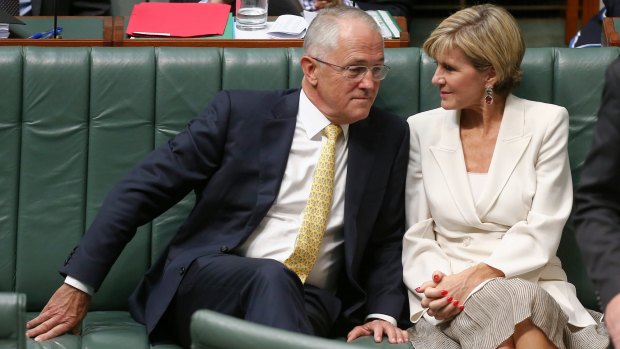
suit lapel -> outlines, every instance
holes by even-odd
[[[464,219],[468,224],[472,225],[481,223],[475,211],[465,164],[460,138],[459,126],[460,124],[460,112],[453,110],[445,111],[440,138],[436,144],[429,147],[430,150],[438,165],[443,176],[444,181],[452,197],[454,203]],[[440,179],[431,178],[430,180],[435,181]]]
[[[525,134],[525,113],[523,100],[511,95],[510,95],[507,100],[501,125],[489,170],[488,179],[482,194],[478,201],[476,207],[479,217],[483,217],[492,208],[494,203],[501,192],[523,154],[529,143],[531,138],[531,134]]]
[[[272,114],[264,117],[260,141],[260,154],[258,163],[259,179],[257,191],[257,203],[248,226],[249,231],[253,231],[263,218],[271,206],[278,194],[284,174],[294,134],[296,123],[296,118],[299,106],[299,92],[286,95],[279,101],[271,111],[265,111]]]
[[[378,131],[372,127],[373,120],[371,116],[349,126],[347,172],[345,193],[344,226],[346,267],[350,269],[353,264],[353,256],[356,255],[358,238],[357,219],[358,212],[364,193],[369,186],[368,182],[370,173],[373,167],[375,160],[377,146],[376,142],[383,137],[382,131]]]

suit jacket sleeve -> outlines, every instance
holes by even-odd
[[[382,314],[391,316],[398,321],[401,319],[406,297],[402,277],[403,273],[401,261],[402,249],[402,239],[404,231],[404,194],[409,138],[409,133],[403,122],[399,120],[397,132],[389,133],[400,140],[396,154],[383,154],[382,156],[393,156],[392,166],[385,192],[385,196],[379,211],[378,217],[373,227],[372,236],[368,243],[368,255],[365,259],[363,269],[369,270],[365,282],[368,295],[368,303],[367,310],[369,314]]]
[[[227,125],[231,102],[227,93],[222,91],[202,114],[190,122],[186,129],[165,144],[156,149],[142,161],[122,180],[113,188],[104,201],[93,223],[78,245],[71,253],[60,272],[64,275],[69,275],[93,287],[97,290],[124,247],[134,236],[138,227],[145,224],[164,212],[184,197],[192,190],[209,179],[210,175],[218,168],[227,134]]]
[[[607,70],[602,103],[598,116],[592,147],[585,163],[580,186],[576,196],[576,204],[575,221],[577,241],[581,249],[588,272],[599,295],[601,304],[603,309],[614,296],[620,293],[620,133],[620,60],[616,60]]]

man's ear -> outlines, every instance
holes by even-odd
[[[304,76],[304,77],[312,86],[316,86],[318,79],[316,75],[317,67],[318,66],[314,60],[307,56],[302,56],[300,63]]]

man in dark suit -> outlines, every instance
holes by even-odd
[[[59,15],[101,16],[109,16],[111,7],[110,0],[55,0],[56,12]],[[22,13],[22,15],[45,16],[49,16],[54,15],[54,1],[50,0],[31,0],[31,10],[26,13]],[[24,6],[24,3],[19,6]]]
[[[593,282],[604,313],[604,320],[615,347],[620,349],[620,59],[616,59],[607,70],[601,108],[600,108],[592,147],[585,163],[580,186],[575,199],[576,209],[574,218],[578,243],[581,249],[589,275]]]
[[[38,317],[27,323],[27,335],[38,340],[48,339],[73,329],[86,314],[91,293],[98,289],[114,261],[140,225],[152,220],[192,191],[196,192],[196,205],[158,261],[149,270],[129,300],[131,313],[137,321],[144,323],[152,341],[172,339],[186,347],[190,344],[189,329],[190,317],[195,310],[206,308],[260,323],[297,332],[329,336],[334,328],[358,326],[348,339],[373,334],[378,341],[386,334],[392,343],[404,342],[408,335],[395,325],[405,307],[406,294],[402,282],[401,250],[404,231],[404,187],[410,137],[405,122],[398,117],[372,107],[381,81],[389,70],[384,64],[383,40],[373,19],[359,9],[340,7],[320,13],[308,30],[300,63],[304,74],[301,90],[277,91],[222,91],[201,115],[190,122],[186,129],[139,163],[108,195],[92,225],[60,270],[67,278]],[[314,246],[319,254],[306,279],[287,265],[305,223],[313,174],[324,143],[335,147],[333,195],[326,208],[329,213],[323,237]],[[330,143],[320,130],[340,126],[341,136]]]

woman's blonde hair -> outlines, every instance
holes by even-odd
[[[525,50],[525,45],[519,27],[514,18],[508,11],[501,7],[489,4],[483,4],[470,7],[459,11],[442,21],[425,42],[423,46],[425,53],[434,58],[454,48],[461,49],[474,67],[481,72],[491,68],[495,69],[497,80],[493,87],[495,93],[502,95],[507,95],[518,85],[521,79],[521,71],[520,66]]]

